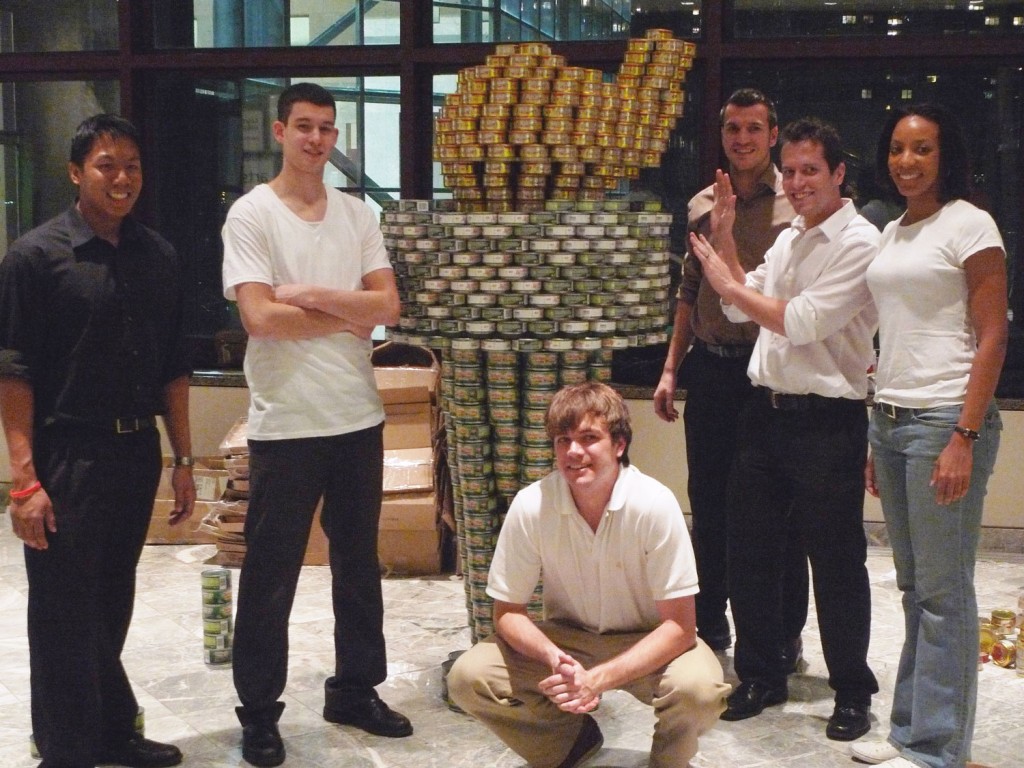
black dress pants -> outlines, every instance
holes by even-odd
[[[800,528],[810,562],[822,649],[837,703],[867,705],[879,687],[867,663],[871,616],[863,515],[867,417],[864,402],[836,398],[808,410],[779,410],[772,407],[767,397],[757,394],[748,403],[740,423],[737,462],[730,493],[729,531],[730,595],[737,632],[735,668],[741,682],[759,680],[775,687],[785,687],[786,675],[778,650],[785,639],[782,618],[783,582],[779,551],[785,548],[791,527]]]
[[[34,441],[34,457],[39,477],[53,504],[58,531],[47,534],[48,550],[24,549],[29,588],[28,613],[33,734],[45,768],[93,768],[100,751],[133,737],[138,706],[120,658],[133,612],[136,568],[145,539],[161,468],[159,433],[154,429],[123,435],[82,428],[52,427],[37,431]]]
[[[287,681],[289,619],[316,505],[322,495],[321,523],[328,538],[335,623],[335,673],[330,685],[341,690],[364,691],[384,681],[387,676],[381,579],[377,550],[383,479],[383,425],[338,436],[250,442],[250,500],[245,524],[246,554],[240,575],[233,653],[233,677],[247,719],[276,719],[280,712],[277,704]]]
[[[748,356],[737,358],[717,357],[698,342],[687,355],[682,366],[681,381],[687,392],[683,415],[687,455],[688,495],[691,511],[691,534],[700,588],[695,600],[698,635],[707,640],[729,634],[726,613],[728,594],[727,535],[727,491],[737,448],[737,428],[742,411],[755,392],[747,374]],[[790,640],[800,635],[806,622],[809,592],[807,561],[799,530],[792,530],[778,556],[783,564],[783,584],[782,614],[784,638]]]

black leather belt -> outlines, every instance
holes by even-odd
[[[859,402],[845,398],[826,397],[815,394],[790,394],[777,392],[765,387],[757,387],[757,391],[766,399],[771,408],[778,410],[797,411],[820,410],[844,405],[848,403]]]
[[[156,417],[148,416],[143,417],[129,417],[115,418],[112,423],[113,431],[117,434],[130,434],[145,431],[156,427]]]
[[[753,349],[753,345],[720,345],[712,344],[699,339],[694,342],[697,347],[702,349],[717,357],[724,358],[749,358]]]

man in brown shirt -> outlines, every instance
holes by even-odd
[[[688,472],[688,494],[692,516],[692,536],[701,591],[696,597],[697,633],[714,650],[724,650],[732,644],[727,614],[728,576],[726,557],[726,494],[735,448],[737,418],[753,390],[746,371],[758,330],[756,323],[731,323],[722,313],[719,297],[704,278],[699,260],[688,253],[684,263],[671,339],[662,375],[654,395],[655,412],[668,423],[679,418],[673,402],[679,368],[685,359],[679,382],[686,388],[684,419]],[[736,200],[736,218],[733,232],[740,262],[746,271],[755,269],[780,232],[788,228],[796,213],[783,193],[781,175],[769,156],[778,136],[776,108],[763,93],[746,87],[731,94],[721,111],[721,139]],[[788,640],[783,650],[789,668],[795,671],[803,645],[799,637],[807,617],[808,585],[806,556],[798,536],[793,535],[783,556],[787,559],[784,626]],[[688,229],[712,237],[713,184],[693,196],[688,205]]]

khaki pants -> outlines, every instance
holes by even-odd
[[[450,698],[465,711],[482,722],[534,768],[555,768],[566,758],[582,727],[582,717],[562,711],[539,691],[538,683],[553,673],[546,666],[521,655],[496,636],[480,642],[458,658],[447,677]],[[698,751],[698,737],[716,723],[731,687],[723,682],[723,669],[712,651],[699,639],[697,646],[672,661],[666,668],[620,687],[642,702],[654,706],[656,719],[650,762],[651,768],[683,768]],[[550,640],[588,669],[627,650],[647,633],[597,634],[551,621],[538,624]]]

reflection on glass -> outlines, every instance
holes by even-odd
[[[898,0],[894,2],[881,2],[877,0],[830,0],[812,3],[796,3],[785,0],[735,0],[733,34],[738,38],[758,38],[781,37],[938,35],[977,34],[989,35],[1024,34],[1024,3],[1019,0]]]
[[[5,253],[11,242],[29,230],[57,215],[73,202],[76,196],[67,171],[70,140],[79,123],[87,117],[102,112],[118,112],[121,106],[117,81],[57,81],[53,82],[34,82],[0,83],[0,200],[3,209],[0,215],[0,256]]]
[[[435,43],[569,41],[622,39],[640,35],[648,28],[668,28],[677,36],[687,38],[700,35],[701,0],[571,0],[479,0],[464,3],[457,0],[433,0],[433,39]]]
[[[293,0],[289,4],[277,0],[194,0],[191,25],[182,21],[186,16],[176,3],[164,2],[154,3],[154,22],[157,48],[235,48],[305,46],[397,45],[399,41],[400,17],[400,0]]]
[[[44,3],[30,0],[0,0],[0,53],[9,52],[29,53],[44,52],[113,50],[118,48],[118,23],[117,0],[48,0]]]

